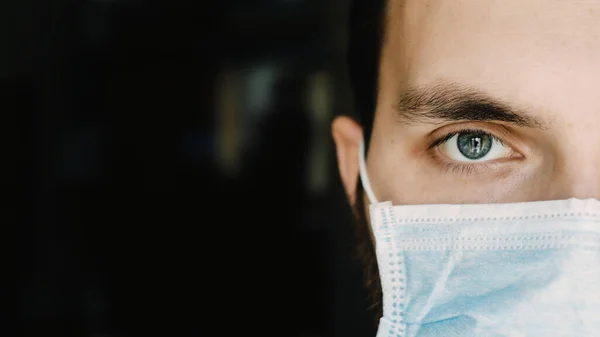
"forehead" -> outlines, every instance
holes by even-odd
[[[386,37],[383,49],[381,80],[385,82],[383,87],[416,86],[430,84],[441,79],[475,86],[513,100],[531,104],[547,99],[550,93],[576,94],[580,100],[597,99],[600,82],[600,1],[584,0],[390,0],[388,7]],[[564,99],[553,102],[556,108],[562,104],[567,106],[573,103]]]

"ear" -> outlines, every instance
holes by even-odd
[[[332,133],[336,148],[339,172],[348,197],[353,206],[356,201],[356,188],[359,175],[359,158],[358,154],[360,143],[363,137],[362,127],[355,121],[349,117],[344,116],[340,116],[335,118],[332,124]]]

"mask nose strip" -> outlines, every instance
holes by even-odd
[[[366,150],[365,147],[364,140],[361,140],[359,147],[359,169],[361,182],[364,190],[371,204],[376,204],[377,200],[373,191],[369,180],[367,171],[366,166],[365,154]]]

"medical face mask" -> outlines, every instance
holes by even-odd
[[[360,173],[363,186],[370,201],[370,217],[375,243],[383,295],[383,316],[380,321],[377,337],[452,336],[513,336],[542,337],[565,336],[600,336],[600,201],[572,199],[553,201],[498,204],[393,206],[391,202],[377,202],[369,182],[365,165],[363,144],[360,150]]]

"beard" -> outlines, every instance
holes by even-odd
[[[357,251],[358,257],[362,266],[364,282],[369,294],[369,301],[371,305],[369,309],[373,312],[377,320],[382,317],[382,292],[377,260],[374,240],[370,226],[367,219],[362,185],[359,178],[357,185],[355,198],[356,202],[352,206],[353,211],[356,222],[356,229]]]

